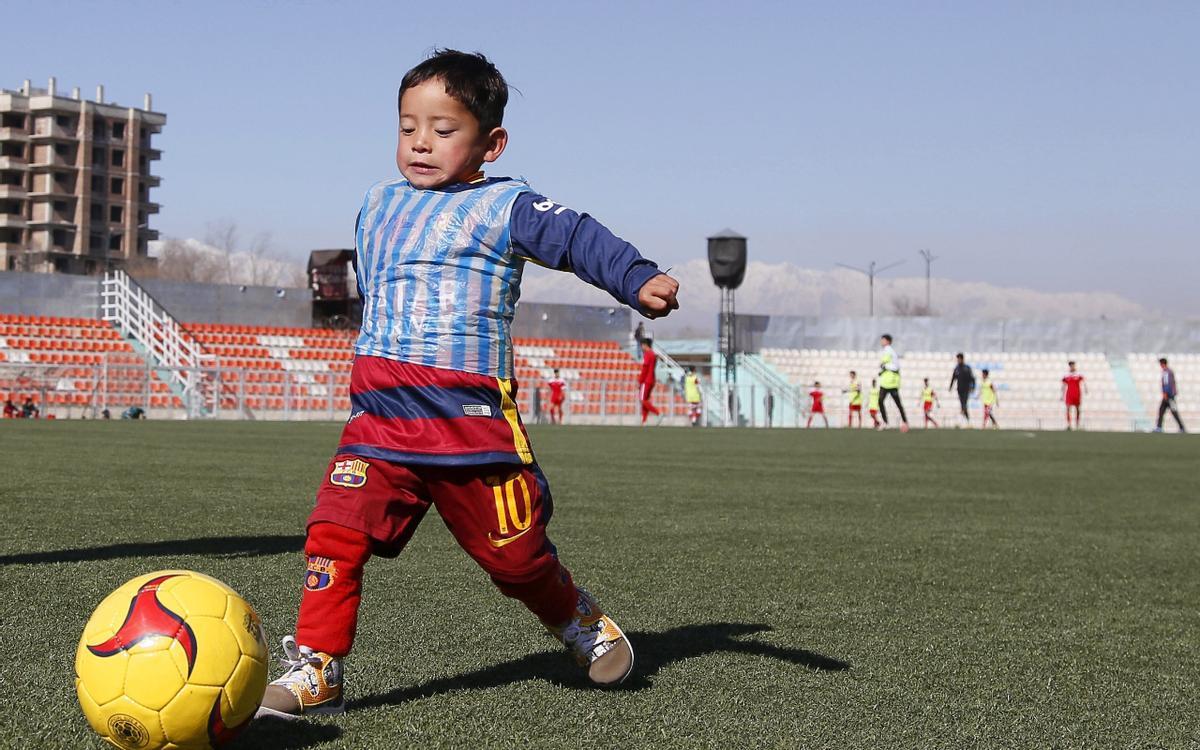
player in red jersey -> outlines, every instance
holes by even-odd
[[[556,368],[553,371],[553,377],[547,384],[550,390],[550,399],[551,403],[549,411],[549,417],[551,424],[561,424],[563,421],[563,405],[565,398],[566,383],[560,376],[560,370]]]
[[[819,414],[824,422],[824,426],[828,429],[829,425],[824,409],[823,400],[824,395],[819,382],[814,382],[813,389],[809,394],[811,399],[811,404],[810,413],[805,427],[811,427],[814,417]]]
[[[661,412],[651,403],[651,397],[656,381],[657,356],[654,351],[652,339],[644,338],[641,343],[643,358],[641,369],[638,378],[639,395],[641,407],[641,423],[645,424],[650,414],[659,416],[661,422]]]
[[[1075,429],[1080,429],[1080,415],[1082,396],[1086,389],[1084,376],[1077,372],[1076,361],[1068,361],[1069,372],[1062,379],[1062,394],[1066,407],[1066,430],[1072,430],[1071,413],[1073,407],[1075,414]]]

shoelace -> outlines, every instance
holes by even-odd
[[[579,653],[588,655],[593,659],[603,655],[606,649],[600,648],[605,644],[598,642],[597,637],[603,630],[603,620],[598,620],[589,626],[584,626],[576,619],[566,626],[562,633],[562,642],[569,648]]]
[[[293,636],[285,636],[282,640],[284,655],[279,661],[290,669],[275,682],[292,681],[303,679],[302,674],[304,667],[311,665],[320,666],[322,659],[307,648],[302,649],[296,642]]]

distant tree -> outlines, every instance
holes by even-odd
[[[156,277],[168,280],[201,283],[212,283],[221,281],[224,273],[223,263],[211,253],[206,252],[182,240],[170,238],[163,243],[159,251]]]
[[[898,317],[927,317],[932,316],[933,312],[928,306],[907,296],[902,295],[892,298],[891,303],[893,314]]]
[[[159,278],[160,274],[158,259],[154,257],[136,256],[129,259],[124,265],[124,270],[130,275],[136,279]]]
[[[224,283],[260,286],[305,286],[305,272],[279,257],[274,248],[270,232],[259,232],[247,240],[243,238],[237,224],[229,219],[208,224],[204,242],[221,253],[222,278],[213,280]]]

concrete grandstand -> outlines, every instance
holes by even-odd
[[[30,396],[47,416],[92,418],[136,405],[155,418],[343,419],[350,408],[348,389],[354,331],[272,323],[300,321],[310,303],[305,290],[258,290],[216,285],[157,285],[156,294],[120,273],[105,280],[77,278],[42,295],[30,291],[28,274],[12,274],[22,294],[0,299],[0,396],[19,402]],[[1083,422],[1086,430],[1148,430],[1157,414],[1160,353],[1121,347],[1128,341],[1148,341],[1145,331],[1167,330],[1157,324],[1120,326],[1119,336],[1053,323],[975,321],[821,320],[757,319],[747,315],[746,352],[740,355],[737,385],[720,383],[721,362],[710,341],[662,342],[657,403],[666,409],[668,423],[684,424],[686,411],[678,385],[685,364],[698,364],[705,383],[705,424],[800,427],[806,415],[808,386],[820,380],[834,426],[845,423],[845,400],[840,395],[850,369],[857,371],[865,389],[878,370],[878,354],[869,348],[845,349],[779,344],[840,341],[867,345],[884,325],[925,348],[901,351],[902,393],[912,423],[919,423],[921,379],[927,377],[941,398],[939,418],[947,427],[957,424],[957,396],[945,390],[957,347],[939,346],[962,340],[970,365],[991,370],[1000,395],[999,419],[1003,428],[1058,429],[1064,425],[1060,380],[1071,358],[1088,380]],[[614,307],[521,304],[514,327],[519,403],[527,421],[536,421],[549,396],[544,384],[557,368],[568,385],[567,422],[629,424],[637,421],[636,375],[640,363],[631,341],[629,313]],[[1188,395],[1200,388],[1200,354],[1184,349],[1166,352],[1178,377],[1186,423]],[[1094,345],[1074,352],[1046,348],[1051,341]],[[998,341],[1004,346],[973,351],[968,344]],[[1169,330],[1161,343],[1178,343]]]

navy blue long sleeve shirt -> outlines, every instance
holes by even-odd
[[[634,246],[618,237],[588,214],[577,212],[534,192],[526,192],[517,197],[512,208],[510,222],[510,236],[513,249],[522,257],[555,270],[571,272],[587,283],[607,291],[617,300],[641,312],[637,293],[647,281],[661,272],[654,262],[644,258]]]

